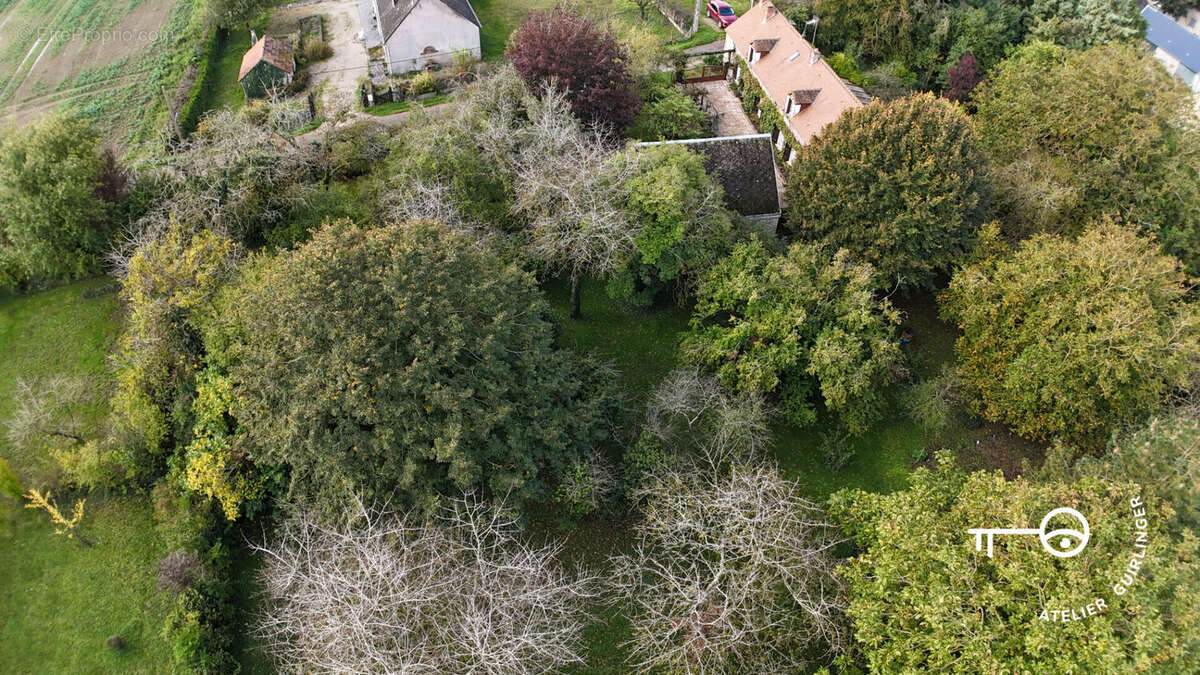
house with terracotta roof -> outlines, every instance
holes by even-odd
[[[785,162],[792,163],[799,147],[810,143],[824,128],[848,110],[868,105],[872,99],[865,91],[841,78],[791,23],[771,2],[763,1],[756,4],[727,28],[725,46],[730,77],[744,96],[757,96],[757,115],[760,123],[774,121],[763,126],[771,126],[771,139]]]
[[[247,99],[265,97],[269,91],[282,89],[292,82],[296,69],[296,64],[291,45],[287,43],[265,35],[260,39],[244,54],[238,78]]]
[[[450,64],[456,54],[465,53],[477,58],[481,57],[480,34],[481,23],[468,0],[359,0],[363,2],[371,2],[373,28],[381,37],[388,73],[397,74],[421,69],[431,63]]]

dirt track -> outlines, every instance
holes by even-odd
[[[284,7],[274,15],[268,33],[277,35],[295,31],[300,19],[306,16],[319,15],[324,17],[325,38],[334,51],[330,58],[310,66],[313,89],[323,85],[322,94],[327,103],[337,100],[353,105],[359,78],[366,75],[368,62],[367,55],[362,43],[355,41],[354,36],[361,30],[359,12],[357,0],[328,0],[296,7]]]

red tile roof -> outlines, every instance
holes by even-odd
[[[837,119],[846,110],[863,106],[870,100],[865,94],[861,97],[820,56],[818,51],[806,41],[788,19],[767,0],[755,5],[726,29],[727,45],[737,50],[737,54],[748,63],[747,52],[751,46],[762,54],[748,67],[782,115],[788,107],[788,99],[796,94],[796,102],[803,105],[802,110],[794,115],[784,115],[791,132],[801,142],[807,144],[828,124]],[[758,46],[771,43],[771,48],[764,54]],[[804,100],[809,98],[810,91],[812,100],[806,105]]]
[[[294,74],[295,64],[292,47],[287,43],[265,35],[244,54],[238,78],[239,82],[261,61],[265,61],[289,74]]]

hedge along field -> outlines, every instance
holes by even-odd
[[[65,105],[76,109],[95,122],[108,140],[128,145],[156,137],[165,119],[164,86],[171,94],[201,38],[199,20],[201,3],[185,0],[11,0],[0,3],[0,116],[6,123],[23,123]]]
[[[47,515],[0,500],[0,640],[0,673],[153,673],[170,671],[169,644],[160,636],[169,598],[155,591],[155,573],[164,548],[154,528],[152,510],[145,497],[88,497],[80,531],[96,543],[91,549],[56,534]],[[96,279],[24,296],[0,298],[0,420],[12,413],[12,397],[17,378],[62,374],[97,377],[108,384],[105,360],[118,328],[116,294],[103,292],[113,287],[112,279]],[[26,486],[48,479],[52,464],[44,458],[16,456],[0,433],[0,455],[10,462]],[[121,634],[128,647],[117,653],[104,645],[111,634]],[[59,507],[69,513],[74,497],[55,494]],[[99,421],[104,411],[97,409],[94,421]]]

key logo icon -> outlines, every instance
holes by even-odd
[[[1085,517],[1078,511],[1069,507],[1059,507],[1048,512],[1042,520],[1039,528],[968,528],[968,534],[974,535],[976,552],[982,550],[984,538],[986,535],[987,557],[993,557],[993,540],[996,535],[1037,535],[1044,550],[1054,556],[1060,558],[1071,558],[1082,552],[1090,539],[1089,525]],[[1048,525],[1055,517],[1063,514],[1071,516],[1080,523],[1082,529],[1060,528],[1047,532]]]

